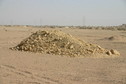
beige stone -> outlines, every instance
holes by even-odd
[[[113,54],[109,51],[107,51],[106,53],[107,55],[111,55]]]
[[[117,50],[111,49],[110,52],[115,55],[120,55],[120,54]]]

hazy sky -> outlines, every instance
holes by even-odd
[[[84,25],[106,25],[104,26],[126,24],[126,0],[0,0],[0,25],[3,24],[22,25]]]

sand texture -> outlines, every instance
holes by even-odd
[[[126,31],[120,31],[114,30],[116,31],[106,30],[91,30],[85,29],[59,28],[54,28],[54,30],[56,30],[64,32],[64,37],[67,33],[68,38],[72,38],[74,40],[70,40],[70,45],[62,46],[56,46],[59,45],[63,45],[58,43],[57,44],[57,39],[61,40],[62,39],[57,36],[56,37],[55,42],[53,38],[51,41],[52,44],[52,40],[53,40],[55,45],[56,45],[54,48],[63,49],[61,48],[70,49],[71,53],[75,52],[73,48],[76,46],[72,46],[70,46],[74,44],[74,41],[77,46],[78,44],[86,44],[88,43],[95,44],[93,48],[90,45],[91,49],[92,49],[100,47],[106,50],[110,50],[111,54],[115,53],[117,52],[110,49],[112,49],[116,50],[120,52],[120,56],[114,57],[107,57],[107,58],[98,54],[91,58],[89,54],[83,57],[75,57],[77,56],[72,57],[67,54],[44,53],[34,52],[27,52],[27,48],[26,51],[22,50],[15,50],[9,49],[15,47],[20,44],[20,43],[25,41],[32,35],[38,32],[40,33],[42,31],[49,30],[53,30],[52,28],[36,28],[28,27],[30,28],[22,27],[6,27],[2,26],[4,27],[0,27],[0,84],[126,84]],[[81,41],[80,40],[76,40],[77,42],[75,42],[75,37],[76,38],[84,41],[81,43]],[[49,50],[49,52],[52,47],[48,47]],[[69,40],[62,42],[69,42]],[[89,47],[85,47],[83,48],[87,48]],[[39,35],[38,38],[36,39],[39,39]],[[44,40],[47,39],[46,37]],[[43,39],[42,42],[43,44]],[[78,49],[80,52],[79,48]]]

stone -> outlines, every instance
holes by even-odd
[[[109,51],[107,51],[106,53],[107,55],[111,55],[113,54]]]
[[[120,54],[117,50],[111,49],[110,52],[115,55],[120,55]]]

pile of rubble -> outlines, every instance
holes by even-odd
[[[38,31],[22,41],[16,46],[10,49],[22,51],[36,52],[52,54],[59,55],[64,55],[72,57],[80,56],[84,56],[96,54],[102,54],[111,55],[116,54],[114,55],[119,55],[118,51],[114,50],[111,50],[109,51],[105,49],[100,47],[99,45],[91,44],[74,37],[69,34],[67,34],[61,31],[57,30],[48,30],[43,31]]]

